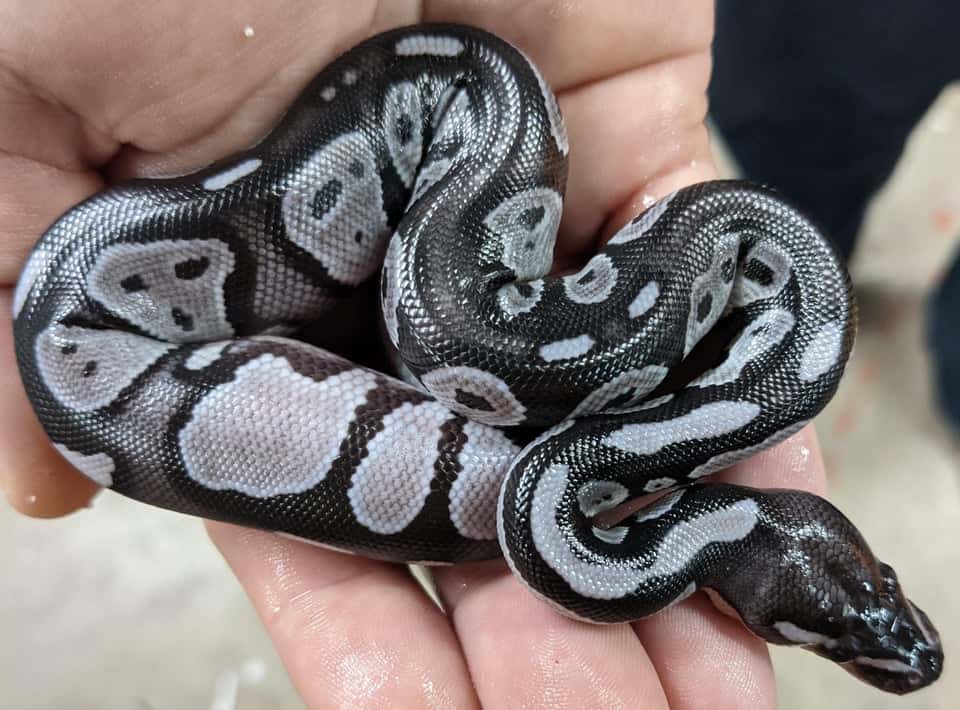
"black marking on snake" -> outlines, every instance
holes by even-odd
[[[517,291],[522,297],[527,298],[531,297],[534,292],[534,288],[530,284],[522,282],[515,283],[515,287]]]
[[[176,325],[186,332],[192,331],[194,328],[194,317],[181,310],[178,306],[171,309],[171,317]]]
[[[397,134],[400,139],[401,143],[405,145],[409,143],[413,137],[413,132],[414,128],[412,119],[408,114],[404,113],[398,118]]]
[[[336,205],[342,192],[343,186],[339,179],[333,178],[326,182],[321,188],[316,191],[312,206],[314,218],[319,220]]]
[[[706,293],[698,304],[696,317],[699,322],[704,321],[710,313],[713,301],[713,297],[711,293]]]
[[[724,261],[721,266],[721,275],[725,282],[732,281],[736,273],[734,260],[731,258]]]
[[[583,285],[588,284],[592,282],[596,279],[596,275],[595,270],[591,269],[577,279],[577,283]]]
[[[192,280],[198,278],[204,274],[210,266],[209,258],[205,257],[193,258],[176,263],[174,267],[176,278],[183,280]]]
[[[126,292],[131,293],[147,290],[147,286],[140,274],[135,274],[125,278],[120,281],[120,285]]]
[[[545,209],[542,205],[535,207],[526,209],[519,214],[517,220],[519,224],[529,231],[531,231],[541,223],[545,215]]]
[[[496,411],[494,407],[489,401],[482,397],[473,393],[458,388],[455,392],[455,401],[472,410],[489,412]]]
[[[757,259],[750,259],[747,263],[744,270],[744,276],[749,279],[758,283],[764,286],[768,286],[773,283],[774,277],[774,273],[768,265]]]
[[[361,178],[365,175],[365,170],[363,164],[358,160],[353,160],[349,165],[348,170],[350,174],[357,178]]]
[[[519,579],[567,613],[595,621],[620,622],[657,612],[691,585],[716,589],[753,632],[774,643],[805,645],[881,689],[904,693],[929,684],[941,674],[942,647],[929,619],[904,597],[892,570],[874,557],[850,522],[826,502],[806,493],[762,491],[689,478],[776,443],[819,412],[834,392],[853,341],[854,311],[848,278],[826,239],[804,215],[771,190],[732,180],[679,189],[665,209],[647,215],[645,238],[626,240],[603,250],[619,277],[609,297],[600,303],[571,303],[545,255],[537,311],[506,320],[490,296],[509,283],[526,299],[534,288],[516,280],[500,259],[505,244],[534,256],[545,214],[542,205],[521,209],[509,235],[492,234],[484,219],[504,202],[530,190],[564,190],[567,162],[528,60],[503,41],[470,27],[430,25],[392,31],[366,41],[319,74],[270,135],[253,148],[192,175],[111,188],[67,212],[38,243],[57,268],[23,276],[23,305],[13,324],[17,358],[28,395],[51,439],[73,451],[116,461],[113,488],[126,495],[182,511],[290,533],[383,560],[456,562],[504,554]],[[300,274],[334,301],[365,292],[328,278],[323,259],[346,261],[369,253],[366,204],[339,204],[350,191],[340,180],[375,180],[389,225],[404,236],[398,262],[400,360],[421,379],[443,384],[431,395],[381,375],[347,423],[333,463],[314,487],[265,497],[244,494],[212,451],[208,463],[225,488],[204,486],[185,469],[177,437],[199,405],[227,391],[239,367],[287,362],[285,389],[266,386],[246,399],[285,421],[323,417],[325,413],[290,410],[335,374],[366,374],[332,353],[279,338],[253,308],[258,273],[279,255],[287,272]],[[235,258],[222,290],[225,319],[238,337],[203,369],[185,367],[198,343],[175,343],[153,363],[125,362],[122,350],[103,352],[73,340],[42,346],[49,328],[73,326],[146,335],[91,296],[82,277],[105,249],[122,243],[223,239]],[[414,430],[378,464],[391,471],[414,455],[430,472],[424,503],[409,525],[395,533],[379,534],[360,523],[350,505],[350,485],[384,419],[405,403],[426,403],[434,395],[444,406],[484,420],[469,450],[474,463],[502,480],[498,542],[463,538],[451,520],[451,487],[461,473],[465,418],[454,414],[433,430]],[[469,119],[455,137],[436,146],[426,125],[420,172],[447,158],[456,166],[414,204],[387,148],[381,110],[391,89],[410,82],[419,88],[424,118],[445,115],[459,90],[469,90]],[[377,175],[371,176],[360,162],[320,165],[304,215],[339,224],[343,243],[320,243],[315,258],[291,240],[280,203],[299,166],[347,132],[358,134],[376,156]],[[598,540],[575,503],[576,493],[587,481],[614,481],[636,496],[668,479],[686,490],[669,514],[651,523],[628,518],[622,542]],[[744,257],[759,246],[784,255],[793,271],[777,295],[740,307],[703,298],[691,309],[693,285],[715,261],[719,243],[740,255],[719,265],[722,280],[772,285],[777,274],[759,260]],[[746,363],[735,379],[700,389],[694,379],[725,361],[731,343],[774,308],[788,309],[796,325],[778,346]],[[116,373],[136,373],[110,404],[92,414],[74,410],[54,395],[60,371],[95,385]],[[212,266],[192,253],[174,262],[167,283],[147,284],[139,274],[110,274],[126,292],[177,293],[184,280],[201,284]],[[616,377],[663,367],[668,374],[646,398],[673,395],[662,407],[616,411],[638,398],[635,386],[616,392]],[[522,446],[606,387],[595,399],[611,410],[572,418],[562,432],[531,442],[520,457],[503,454],[501,433]],[[836,357],[810,382],[796,368],[819,333]],[[239,402],[226,402],[222,414],[249,446],[260,442]],[[639,285],[653,282],[660,294],[641,319],[628,317]],[[278,463],[317,454],[299,433],[276,452]],[[205,181],[255,159],[257,170],[216,190]],[[689,318],[718,318],[683,357]],[[197,325],[185,302],[168,312],[186,340]],[[397,51],[408,46],[457,46],[457,56],[430,57]],[[349,71],[362,78],[331,102],[322,96]],[[302,279],[268,285],[283,298],[297,299]],[[392,130],[406,143],[418,128],[402,113]],[[424,493],[422,478],[397,482],[396,496]],[[266,471],[266,484],[285,491],[277,472]],[[539,355],[573,353],[589,346],[584,355],[546,359]],[[590,270],[576,278],[587,285],[600,275]]]

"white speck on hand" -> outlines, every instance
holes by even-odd
[[[255,36],[255,31],[253,27],[248,25],[244,28],[243,33],[246,38],[251,38]]]

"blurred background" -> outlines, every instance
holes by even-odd
[[[904,698],[886,695],[857,682],[833,665],[797,650],[773,648],[783,710],[812,708],[944,710],[958,708],[960,673],[953,672],[960,646],[960,324],[960,92],[960,53],[955,37],[960,7],[928,0],[907,4],[885,0],[845,3],[720,0],[715,77],[711,92],[716,155],[723,174],[747,176],[776,186],[809,209],[835,235],[850,263],[862,314],[857,344],[840,392],[817,421],[830,478],[831,498],[862,530],[879,557],[895,567],[910,596],[938,624],[947,656],[946,672],[934,687]],[[57,521],[31,521],[0,505],[0,559],[6,559],[0,618],[0,707],[20,710],[281,709],[302,707],[247,600],[196,520],[146,507],[106,492],[87,510]]]

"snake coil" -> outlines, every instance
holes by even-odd
[[[347,52],[316,77],[272,134],[250,150],[187,176],[114,186],[70,210],[44,234],[29,258],[15,294],[15,342],[22,377],[33,405],[58,450],[87,476],[128,496],[179,511],[277,531],[392,561],[456,562],[503,555],[520,580],[563,612],[592,621],[619,622],[651,614],[701,589],[712,590],[752,631],[771,642],[806,646],[882,689],[903,693],[935,681],[943,664],[939,638],[926,616],[903,595],[892,569],[877,561],[853,525],[822,498],[795,491],[764,491],[703,481],[705,477],[787,437],[818,413],[837,386],[853,341],[854,309],[847,275],[826,240],[804,216],[768,189],[733,180],[690,186],[662,199],[622,229],[576,274],[549,275],[566,174],[568,139],[555,99],[537,69],[512,46],[474,28],[428,25],[387,32]],[[350,311],[379,273],[383,332],[401,380],[364,368],[317,346],[348,342]],[[662,496],[611,526],[596,521],[629,499],[656,492]]]

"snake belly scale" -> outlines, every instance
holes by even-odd
[[[347,52],[316,77],[270,135],[248,151],[187,176],[115,185],[71,210],[45,232],[27,263],[14,297],[16,353],[29,397],[57,449],[85,475],[128,496],[179,511],[282,532],[383,560],[449,563],[503,555],[520,580],[564,613],[596,622],[619,622],[650,614],[701,589],[711,590],[755,633],[774,643],[804,645],[885,690],[905,693],[935,680],[943,663],[940,641],[928,618],[904,596],[892,570],[876,559],[852,524],[824,500],[804,492],[758,490],[707,482],[705,477],[789,436],[816,415],[834,392],[852,344],[855,312],[846,271],[814,225],[770,190],[738,181],[704,183],[669,194],[626,226],[576,274],[550,275],[553,248],[562,208],[569,144],[557,103],[541,75],[522,53],[497,38],[470,27],[427,25],[387,32]],[[331,318],[378,283],[383,337],[398,378],[363,368],[312,343],[347,341],[350,324]],[[609,526],[595,520],[629,500],[660,491],[660,498]]]

